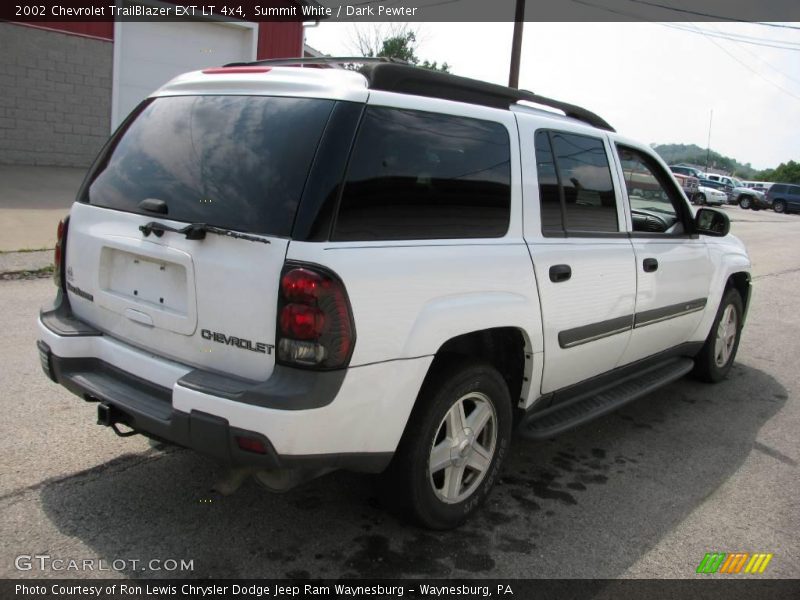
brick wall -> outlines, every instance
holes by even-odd
[[[91,163],[110,133],[113,46],[110,42],[0,22],[0,164],[8,164],[86,167]]]

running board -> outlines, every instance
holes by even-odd
[[[531,440],[541,440],[548,439],[614,410],[686,375],[694,367],[694,361],[690,358],[681,357],[661,363],[627,377],[599,390],[594,390],[552,407],[525,416],[519,426],[518,435]]]

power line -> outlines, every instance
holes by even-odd
[[[744,46],[740,46],[740,49],[744,51],[757,60],[793,82],[800,84],[800,79],[796,79],[787,73],[776,67],[756,54],[752,52]]]
[[[634,13],[614,9],[607,6],[584,0],[570,0],[575,3],[595,8],[600,10],[632,19],[643,22],[657,23],[657,24],[697,34],[701,33],[704,35],[745,43],[758,46],[800,52],[800,45],[793,42],[787,42],[728,33],[703,31],[698,28],[692,29],[677,23],[659,23]]]
[[[793,42],[781,42],[777,44],[763,38],[757,38],[724,32],[704,30],[696,26],[690,28],[687,24],[669,23],[657,23],[677,29],[694,33],[700,33],[704,35],[757,46],[794,51],[800,51],[800,44]],[[780,45],[782,44],[791,44],[789,45]]]
[[[800,97],[772,80],[766,77],[757,70],[741,60],[729,51],[723,46],[710,37],[705,34],[703,34],[707,39],[733,59],[759,77],[785,93],[799,101],[800,101]]]
[[[800,30],[800,27],[790,25],[775,23],[749,21],[732,17],[727,17],[719,15],[686,9],[682,9],[655,2],[644,0],[628,0],[629,2],[656,7],[676,12],[706,17],[721,21],[726,21],[748,23],[764,26]]]

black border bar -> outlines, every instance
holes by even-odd
[[[384,22],[514,22],[516,0],[228,0],[215,0],[205,3],[192,0],[155,1],[148,0],[15,0],[0,5],[0,19],[43,24],[48,21],[107,21],[190,20],[201,18],[220,20],[271,21]],[[794,0],[608,0],[526,0],[524,19],[529,22],[769,22],[765,28],[787,27],[788,23],[800,21],[800,3]],[[111,6],[140,6],[123,14]],[[176,5],[193,9],[175,9]]]
[[[138,579],[134,580],[116,579],[95,580],[65,579],[0,580],[0,595],[3,599],[74,600],[89,598],[108,600],[202,598],[206,600],[220,600],[230,598],[277,598],[311,600],[321,600],[337,598],[368,599],[404,598],[448,600],[468,600],[485,598],[515,600],[551,600],[594,598],[598,600],[653,600],[685,598],[701,598],[705,600],[739,600],[797,598],[800,594],[800,580],[732,576],[721,578],[697,575],[690,579],[546,579],[358,580],[290,580]],[[22,593],[19,586],[42,591]],[[357,593],[342,593],[344,587]],[[198,587],[208,592],[201,596]]]

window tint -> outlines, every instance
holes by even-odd
[[[535,139],[536,156],[540,195],[541,221],[543,232],[563,232],[563,214],[561,208],[560,193],[556,171],[550,144],[548,131],[537,131]]]
[[[770,191],[774,193],[775,194],[782,194],[787,192],[788,188],[788,186],[780,184],[776,184],[771,187]]]
[[[312,159],[333,104],[330,100],[231,95],[227,96],[191,96],[158,98],[148,103],[128,126],[119,132],[84,191],[82,201],[105,207],[151,215],[139,208],[139,203],[148,198],[162,200],[167,204],[168,212],[164,218],[188,222],[200,222],[240,231],[286,236],[290,235],[295,214]]]
[[[535,138],[537,167],[539,180],[542,223],[542,232],[619,232],[615,194],[605,148],[602,140],[586,136],[549,131],[538,131]]]
[[[376,240],[502,237],[507,230],[510,216],[511,179],[510,170],[510,141],[506,128],[498,123],[431,113],[387,108],[368,107],[353,150],[332,239],[338,240]]]

